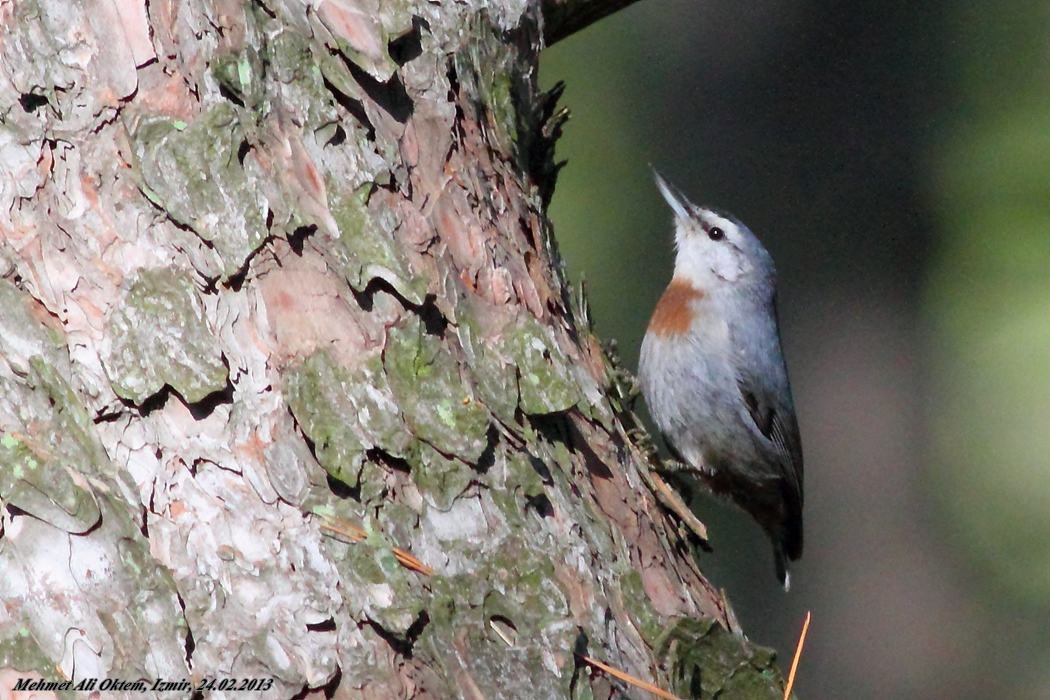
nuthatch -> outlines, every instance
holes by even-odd
[[[657,186],[675,214],[676,259],[673,278],[656,307],[642,343],[638,376],[651,416],[680,463],[673,476],[688,483],[691,477],[704,483],[715,493],[729,498],[756,519],[772,540],[777,576],[786,589],[790,586],[787,563],[802,556],[803,461],[799,431],[779,336],[776,306],[776,277],[773,260],[754,234],[742,223],[731,217],[690,203],[675,187],[655,172]]]

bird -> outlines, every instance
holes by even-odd
[[[720,497],[726,497],[757,520],[772,542],[777,578],[787,591],[790,587],[789,562],[800,558],[803,546],[803,459],[801,441],[778,325],[776,268],[770,255],[750,229],[734,217],[714,209],[693,205],[676,187],[654,170],[657,187],[673,212],[676,253],[673,276],[653,312],[641,345],[638,380],[651,416],[676,460],[665,467],[673,481],[689,488],[698,482]]]

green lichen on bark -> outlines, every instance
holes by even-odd
[[[469,649],[470,677],[485,697],[564,697],[573,663],[570,656],[567,661],[568,669],[552,669],[553,658],[544,654],[553,649],[560,653],[572,648],[579,629],[570,623],[568,602],[558,584],[552,561],[558,555],[544,551],[526,537],[511,533],[499,541],[476,544],[473,548],[483,556],[474,556],[476,568],[466,573],[432,579],[433,596],[428,609],[433,611],[434,624],[427,628],[424,649],[443,666],[457,667],[457,648]]]
[[[413,434],[440,452],[456,456],[469,463],[475,463],[485,450],[491,415],[475,400],[472,391],[463,382],[459,366],[441,337],[426,330],[422,321],[413,315],[402,326],[390,329],[384,355],[384,367],[395,397]]]
[[[290,408],[304,433],[313,444],[318,461],[331,476],[354,488],[362,488],[362,471],[369,462],[367,452],[374,446],[395,457],[405,459],[411,454],[412,438],[405,428],[401,413],[394,400],[384,372],[381,357],[377,355],[350,370],[338,365],[327,352],[321,350],[312,354],[285,374],[286,394]]]
[[[18,614],[10,617],[0,623],[0,659],[3,659],[5,668],[16,669],[23,671],[52,669],[55,664],[48,653],[40,647],[36,639],[29,629],[23,624],[22,615]],[[4,547],[0,544],[0,561],[5,557]]]
[[[365,520],[367,536],[364,541],[348,546],[344,554],[339,557],[337,567],[340,571],[350,615],[359,621],[370,620],[392,635],[404,636],[427,607],[429,600],[418,573],[406,569],[399,564],[393,552],[394,544],[376,527]]]
[[[138,404],[168,386],[175,390],[190,404],[226,387],[228,371],[223,361],[217,338],[208,326],[202,302],[190,277],[172,269],[142,270],[131,283],[123,299],[108,321],[105,332],[110,345],[102,363],[118,396]]]
[[[0,437],[0,499],[67,532],[80,533],[86,532],[97,522],[100,515],[99,507],[90,490],[73,478],[65,465],[54,459],[52,455],[32,449],[9,432]]]
[[[112,473],[110,461],[99,441],[91,418],[79,395],[55,366],[44,357],[36,356],[30,362],[32,370],[30,377],[34,389],[42,390],[51,409],[52,424],[49,433],[54,439],[52,449],[60,461],[92,476],[107,477]]]
[[[59,615],[68,625],[85,629],[111,655],[125,660],[124,672],[133,676],[168,676],[185,672],[179,647],[186,630],[170,612],[178,603],[171,575],[151,558],[149,545],[119,495],[136,492],[126,472],[113,469],[78,395],[50,362],[38,355],[31,358],[26,378],[0,380],[0,394],[8,404],[2,408],[4,427],[0,440],[0,500],[25,512],[23,524],[9,532],[0,545],[0,592],[12,610],[27,610],[25,620],[16,614],[7,625],[0,623],[0,655],[18,669],[52,669],[54,664],[40,660],[35,635],[48,635],[50,615]],[[55,576],[59,593],[50,603],[37,598],[42,576]],[[93,603],[88,607],[64,598],[72,579],[78,592]],[[144,647],[152,650],[147,658],[137,654]],[[54,607],[45,615],[40,611],[49,604]]]
[[[529,415],[541,415],[565,411],[579,403],[584,395],[571,373],[568,361],[540,323],[532,315],[524,314],[519,322],[509,324],[496,334],[490,329],[484,330],[471,312],[461,314],[456,336],[462,344],[480,396],[489,409],[507,423],[518,422],[515,413],[518,409]]]
[[[52,365],[40,356],[30,358],[30,374],[23,380],[0,378],[0,393],[10,401],[4,433],[0,438],[0,498],[66,532],[81,533],[88,531],[99,521],[100,513],[99,504],[85,477],[109,478],[108,461],[91,429],[91,422],[78,397]]]
[[[687,698],[718,698],[722,700],[779,700],[783,695],[783,681],[776,663],[776,655],[772,650],[753,645],[741,636],[729,632],[712,620],[681,619],[670,628],[660,643],[658,653],[674,681],[674,692]]]
[[[413,470],[413,481],[431,506],[443,511],[449,510],[454,502],[479,475],[461,460],[446,456],[425,443],[421,443],[419,469]]]
[[[384,279],[411,303],[421,304],[425,298],[426,280],[411,274],[390,231],[398,225],[396,221],[385,222],[383,214],[376,214],[367,210],[366,201],[371,184],[363,186],[354,191],[347,191],[336,183],[329,187],[331,212],[340,229],[339,239],[333,243],[331,260],[351,287],[359,291],[363,290],[372,279]],[[380,230],[386,223],[390,230]]]
[[[646,593],[640,573],[632,569],[621,573],[617,580],[620,595],[626,610],[636,628],[650,647],[656,647],[665,630],[659,614],[652,606]]]
[[[566,411],[580,401],[582,393],[575,378],[571,376],[566,358],[534,317],[526,315],[520,328],[504,335],[504,347],[518,369],[519,405],[524,412],[531,415],[538,415]]]
[[[458,75],[466,90],[476,98],[477,104],[483,107],[492,142],[508,155],[525,155],[516,148],[521,142],[520,134],[521,128],[528,128],[522,122],[520,108],[531,100],[531,87],[524,82],[520,67],[521,58],[516,48],[497,40],[478,39],[455,55],[453,60]],[[479,35],[494,32],[495,28],[483,23],[479,20],[473,29]],[[521,159],[518,164],[524,171],[526,163]]]
[[[489,341],[473,310],[469,308],[469,302],[464,302],[461,317],[456,329],[457,337],[464,351],[466,361],[475,382],[479,397],[494,415],[507,424],[515,423],[518,404],[517,370],[509,361],[497,342]]]
[[[223,276],[229,276],[240,270],[251,253],[262,244],[268,234],[266,219],[267,208],[260,176],[250,168],[250,161],[241,162],[239,155],[248,141],[248,129],[236,108],[227,103],[218,103],[187,126],[165,117],[151,117],[138,126],[132,136],[144,193],[174,221],[191,229],[203,240],[214,246],[223,264]]]
[[[215,57],[209,68],[218,83],[226,92],[251,110],[258,106],[259,98],[259,89],[262,85],[261,77],[265,73],[259,53],[254,46],[245,46],[241,51]]]
[[[540,473],[547,474],[548,468],[539,459],[530,455],[519,454],[503,447],[501,456],[506,462],[507,484],[493,483],[495,479],[487,478],[488,474],[481,476],[492,488],[490,493],[494,503],[508,523],[515,527],[529,527],[533,524],[526,520],[537,516],[533,507],[537,499],[545,496],[544,480]]]
[[[68,370],[68,357],[59,351],[62,340],[59,332],[40,323],[28,313],[24,294],[6,280],[0,280],[0,352],[15,374],[0,380],[0,499],[68,532],[82,533],[91,528],[99,519],[99,507],[83,477],[104,474],[103,464],[108,462],[95,436],[94,428],[80,399],[63,376]]]

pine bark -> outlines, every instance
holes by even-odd
[[[6,3],[0,37],[0,499],[4,508],[0,556],[0,684],[37,674],[48,681],[213,682],[208,697],[246,697],[218,684],[232,680],[261,697],[430,698],[644,697],[581,660],[588,655],[689,697],[779,697],[781,683],[771,653],[743,640],[723,599],[703,578],[685,544],[642,484],[649,453],[637,443],[619,372],[602,352],[565,281],[545,210],[558,172],[552,153],[563,115],[535,83],[544,26],[535,6],[514,2],[351,0],[151,0],[38,1]],[[108,697],[142,697],[136,689],[113,687]]]

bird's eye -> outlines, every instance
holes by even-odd
[[[718,227],[712,227],[707,230],[708,237],[714,241],[719,241],[725,239],[725,234],[724,230]]]

